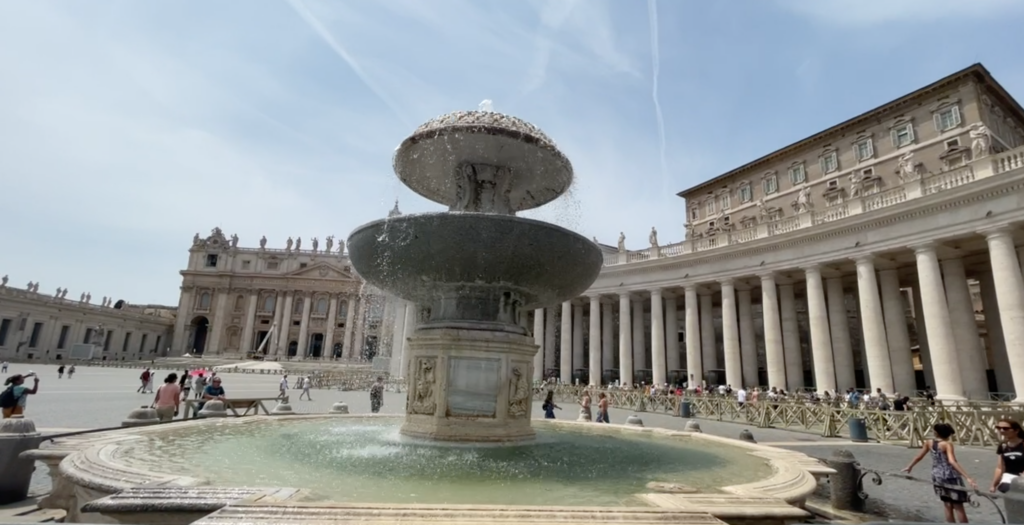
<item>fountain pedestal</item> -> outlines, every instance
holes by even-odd
[[[447,328],[443,329],[419,329],[408,341],[408,368],[405,375],[408,379],[407,414],[400,433],[408,436],[440,441],[461,442],[506,442],[533,439],[534,432],[530,425],[532,402],[532,360],[538,349],[531,337],[507,332]]]

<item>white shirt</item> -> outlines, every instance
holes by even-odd
[[[742,403],[746,402],[747,394],[746,390],[741,388],[741,389],[737,391],[737,398],[738,402]]]
[[[288,388],[288,382],[287,378],[282,378],[279,388],[282,390],[287,390]]]

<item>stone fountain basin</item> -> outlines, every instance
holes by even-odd
[[[351,263],[362,278],[380,288],[412,302],[427,305],[446,297],[477,293],[482,289],[506,290],[518,293],[525,308],[551,306],[580,295],[596,280],[603,263],[603,253],[595,243],[568,229],[539,221],[512,216],[476,213],[432,213],[403,216],[371,222],[358,228],[349,236],[348,247]]]

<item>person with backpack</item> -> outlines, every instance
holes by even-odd
[[[0,395],[0,406],[4,419],[11,418],[12,416],[23,415],[28,395],[38,393],[39,378],[32,373],[25,376],[18,374],[11,376],[6,379],[4,384],[5,388]],[[30,389],[24,385],[26,377],[34,377],[34,386]]]

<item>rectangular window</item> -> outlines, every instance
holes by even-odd
[[[302,269],[308,267],[308,263],[300,263],[299,267]]]
[[[792,166],[789,170],[789,176],[792,184],[795,185],[803,184],[806,180],[805,166],[802,163],[797,165]]]
[[[691,221],[695,221],[699,220],[699,210],[693,208],[690,212],[690,217]]]
[[[267,261],[266,266],[267,270],[271,271],[275,271],[278,270],[279,266],[279,262],[277,261]]]
[[[0,347],[5,346],[8,335],[10,329],[11,321],[10,319],[2,319],[0,322]]]
[[[249,270],[251,266],[251,261],[247,260],[243,260],[242,263],[242,269],[245,270]]]
[[[213,268],[217,267],[218,257],[216,254],[208,254],[206,257],[206,267]]]
[[[724,226],[725,225],[730,225],[731,223],[731,217],[729,216],[724,216],[722,220]]]
[[[716,204],[714,199],[709,199],[706,203],[706,215],[710,217],[714,215],[716,208]]]
[[[955,138],[947,140],[944,143],[946,150],[950,149],[954,147],[958,147],[960,146],[960,142],[959,138]]]
[[[731,208],[731,200],[730,195],[727,193],[720,196],[719,201],[719,205],[721,210],[727,210]]]
[[[766,195],[775,193],[778,189],[778,184],[776,175],[772,175],[767,177],[763,181],[763,190]]]
[[[873,144],[871,139],[868,139],[859,141],[854,144],[854,154],[858,162],[870,159],[873,155]]]
[[[833,179],[828,181],[827,180],[826,187],[829,188],[837,188],[838,186],[838,179]]]
[[[933,115],[934,123],[937,131],[942,132],[952,129],[960,125],[961,120],[958,106],[954,105],[940,110]]]
[[[90,344],[94,330],[95,329],[89,328],[84,331],[86,332],[85,333],[83,339],[82,344]]]
[[[739,196],[742,203],[746,203],[752,201],[752,188],[748,185],[744,185],[739,188]]]
[[[141,339],[139,346],[139,351],[141,354],[144,350],[148,335],[148,334],[143,333]]]
[[[825,155],[820,158],[821,168],[824,174],[832,173],[838,170],[838,160],[837,153],[833,151]]]
[[[874,176],[874,172],[873,168],[868,168],[861,170],[861,175],[865,178],[873,177]]]
[[[904,147],[913,143],[914,139],[913,124],[908,123],[903,125],[896,127],[891,130],[891,138],[893,147],[896,148]]]
[[[69,325],[65,325],[61,327],[61,328],[57,346],[57,349],[64,349],[67,341],[67,337],[69,333],[70,327]]]
[[[29,340],[28,348],[38,348],[38,341],[43,327],[43,323],[37,322],[33,324]]]
[[[108,351],[113,338],[114,332],[113,330],[107,330],[104,342],[103,349],[104,352]]]
[[[129,347],[132,336],[132,332],[127,332],[124,337],[124,338],[121,351],[123,352],[127,352]]]

